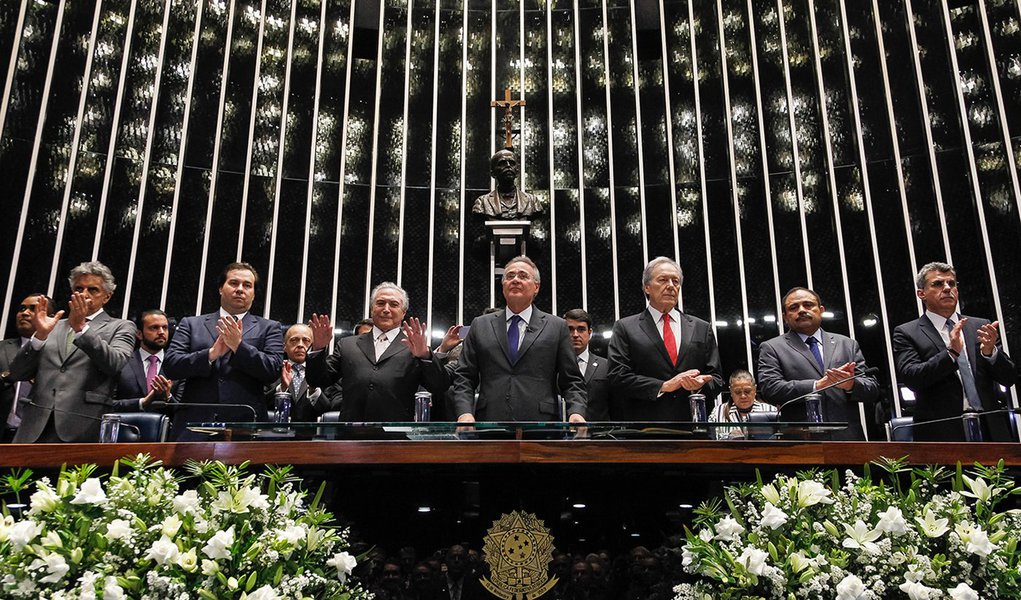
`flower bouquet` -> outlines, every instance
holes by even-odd
[[[324,599],[355,600],[372,597],[348,577],[357,560],[346,552],[346,531],[330,525],[331,515],[319,506],[322,487],[309,506],[290,467],[266,467],[262,475],[248,474],[247,463],[232,467],[219,462],[190,462],[178,473],[143,455],[117,462],[105,483],[97,476],[95,464],[62,469],[55,484],[43,477],[30,484],[31,471],[15,472],[0,483],[18,500],[34,488],[27,506],[21,505],[21,519],[13,516],[5,502],[0,523],[0,597],[65,600],[177,599],[216,600]]]
[[[1021,597],[1020,555],[1016,552],[1021,530],[1021,515],[1017,509],[1004,510],[1004,500],[1021,492],[1006,473],[1002,461],[993,468],[977,464],[967,473],[939,467],[908,469],[905,461],[884,459],[874,463],[888,473],[887,481],[873,481],[867,464],[862,478],[848,471],[841,486],[837,471],[807,471],[794,476],[778,475],[771,483],[758,482],[727,487],[723,500],[705,502],[695,511],[695,531],[687,530],[681,560],[686,572],[698,576],[695,582],[676,586],[677,599],[715,600],[745,598],[875,600],[894,598],[971,600]]]

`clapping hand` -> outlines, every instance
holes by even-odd
[[[981,326],[977,331],[977,338],[979,342],[981,354],[986,357],[990,357],[993,353],[999,340],[998,327],[998,322],[993,322]]]

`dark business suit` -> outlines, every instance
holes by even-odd
[[[375,357],[374,335],[371,331],[360,336],[349,336],[338,341],[333,354],[326,357],[326,351],[317,352],[306,360],[308,382],[314,386],[326,388],[339,380],[343,392],[339,408],[341,421],[358,422],[407,422],[414,420],[414,396],[421,385],[432,393],[435,400],[440,399],[449,385],[449,379],[440,360],[416,358],[402,342],[405,337],[400,331],[377,361]]]
[[[56,435],[64,442],[94,442],[98,440],[100,415],[111,411],[111,396],[121,369],[127,361],[135,343],[135,325],[129,321],[114,318],[104,311],[96,315],[88,324],[88,329],[75,338],[69,351],[67,341],[70,329],[67,319],[60,320],[37,352],[29,343],[19,351],[11,366],[11,378],[15,380],[36,379],[29,399],[38,406],[27,404],[22,408],[22,422],[14,438],[14,443],[32,443],[39,439],[52,415]]]
[[[590,349],[585,371],[583,375],[587,391],[586,420],[591,421],[605,421],[611,419],[610,395],[610,384],[608,374],[608,362],[606,358],[593,354]]]
[[[784,335],[773,338],[761,344],[758,365],[758,383],[760,392],[764,400],[777,406],[802,395],[812,392],[816,380],[821,379],[826,371],[819,367],[809,347],[795,331],[789,331]],[[840,440],[865,440],[857,403],[875,401],[879,394],[879,384],[873,376],[863,376],[856,380],[851,392],[834,387],[821,393],[824,420],[835,422],[847,422],[847,429],[830,433],[829,439]],[[856,362],[855,372],[860,373],[867,367],[857,342],[845,336],[820,330],[817,335],[821,337],[820,341],[825,368],[837,368],[849,362]],[[780,421],[807,421],[807,416],[804,403],[794,403],[783,409]]]
[[[339,404],[335,405],[330,389],[316,386],[308,386],[307,374],[299,386],[296,394],[292,394],[291,417],[291,422],[315,422],[320,415],[339,408]],[[267,409],[275,409],[275,396],[278,391],[282,380],[278,379],[267,387],[264,395]],[[317,389],[321,390],[314,403],[310,399],[310,394]]]
[[[924,313],[919,319],[898,326],[893,333],[893,349],[899,380],[915,392],[916,400],[914,416],[916,423],[963,415],[964,393],[958,374],[958,366],[931,320]],[[969,317],[963,328],[964,344],[983,410],[988,411],[1009,407],[1009,394],[999,390],[1000,385],[1008,387],[1014,385],[1017,375],[1014,364],[999,345],[992,361],[981,356],[977,334],[978,328],[990,321],[980,318]],[[964,433],[960,420],[928,426],[915,426],[914,439],[921,441],[964,441]],[[1007,415],[993,415],[982,419],[991,441],[1010,441],[1014,438]]]
[[[723,387],[718,348],[712,329],[706,321],[681,313],[678,321],[681,332],[677,366],[672,365],[656,322],[647,310],[621,319],[614,325],[608,353],[609,373],[614,402],[619,409],[619,419],[631,421],[691,421],[691,412],[688,400],[689,392],[682,388],[670,393],[659,394],[662,383],[689,369],[696,369],[713,377],[700,390],[710,402]]]
[[[18,382],[9,378],[10,365],[16,356],[22,345],[22,339],[18,337],[0,341],[0,440],[7,443],[14,435],[7,431],[6,420],[15,399],[15,395]]]
[[[567,415],[576,414],[587,417],[585,384],[572,348],[566,321],[533,307],[531,316],[519,345],[517,362],[511,364],[508,352],[507,311],[500,311],[475,318],[465,339],[454,382],[455,417],[471,412],[477,421],[562,421],[558,392],[563,396],[567,409]],[[477,386],[479,390],[478,402],[474,404],[474,396]]]
[[[165,352],[163,374],[171,380],[185,382],[181,403],[222,404],[243,404],[252,407],[254,414],[244,409],[232,408],[221,409],[200,407],[178,409],[173,416],[174,423],[170,439],[205,439],[187,432],[187,423],[220,420],[249,420],[266,421],[267,414],[263,397],[264,387],[279,376],[283,359],[283,336],[280,323],[247,313],[242,321],[242,340],[236,352],[230,351],[211,363],[209,359],[209,350],[219,335],[216,328],[220,316],[218,312],[182,319]]]
[[[142,360],[140,350],[136,349],[131,355],[126,365],[121,370],[113,402],[114,408],[120,412],[136,412],[140,410],[139,401],[147,395],[149,391],[146,384],[146,373],[149,366]],[[172,390],[172,397],[180,400],[180,381],[175,381]],[[160,366],[159,374],[164,374],[165,358]],[[157,400],[165,400],[160,396]]]

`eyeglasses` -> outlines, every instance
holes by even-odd
[[[507,272],[503,274],[503,279],[508,281],[517,279],[523,281],[530,281],[532,278],[532,276],[526,272]]]
[[[934,280],[928,283],[930,287],[940,289],[944,287],[948,287],[952,289],[957,287],[958,283],[956,280],[950,279],[948,280]]]

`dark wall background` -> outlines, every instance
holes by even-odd
[[[255,310],[288,323],[327,311],[343,330],[366,314],[368,288],[382,280],[395,280],[410,291],[413,314],[428,319],[434,331],[470,319],[489,304],[488,259],[481,222],[470,213],[471,201],[489,188],[488,157],[501,141],[498,117],[488,104],[506,89],[527,100],[521,136],[524,186],[548,202],[549,211],[535,222],[529,250],[544,274],[538,306],[557,313],[582,305],[594,315],[599,332],[645,305],[639,278],[645,261],[660,254],[676,257],[685,270],[683,309],[716,323],[726,372],[753,361],[758,343],[779,333],[778,294],[797,284],[818,289],[830,313],[825,328],[856,337],[890,389],[896,389],[889,340],[893,327],[920,314],[911,275],[925,262],[947,259],[958,267],[965,311],[1001,320],[1008,349],[1021,348],[1021,221],[1017,163],[1021,158],[1021,16],[1014,1],[625,1],[454,0],[48,1],[0,2],[0,182],[0,251],[3,330],[9,331],[12,308],[30,291],[67,298],[66,272],[79,261],[97,258],[112,267],[120,285],[110,308],[127,316],[156,305],[179,317],[216,308],[215,278],[224,264],[239,258],[255,264],[264,277]]]

